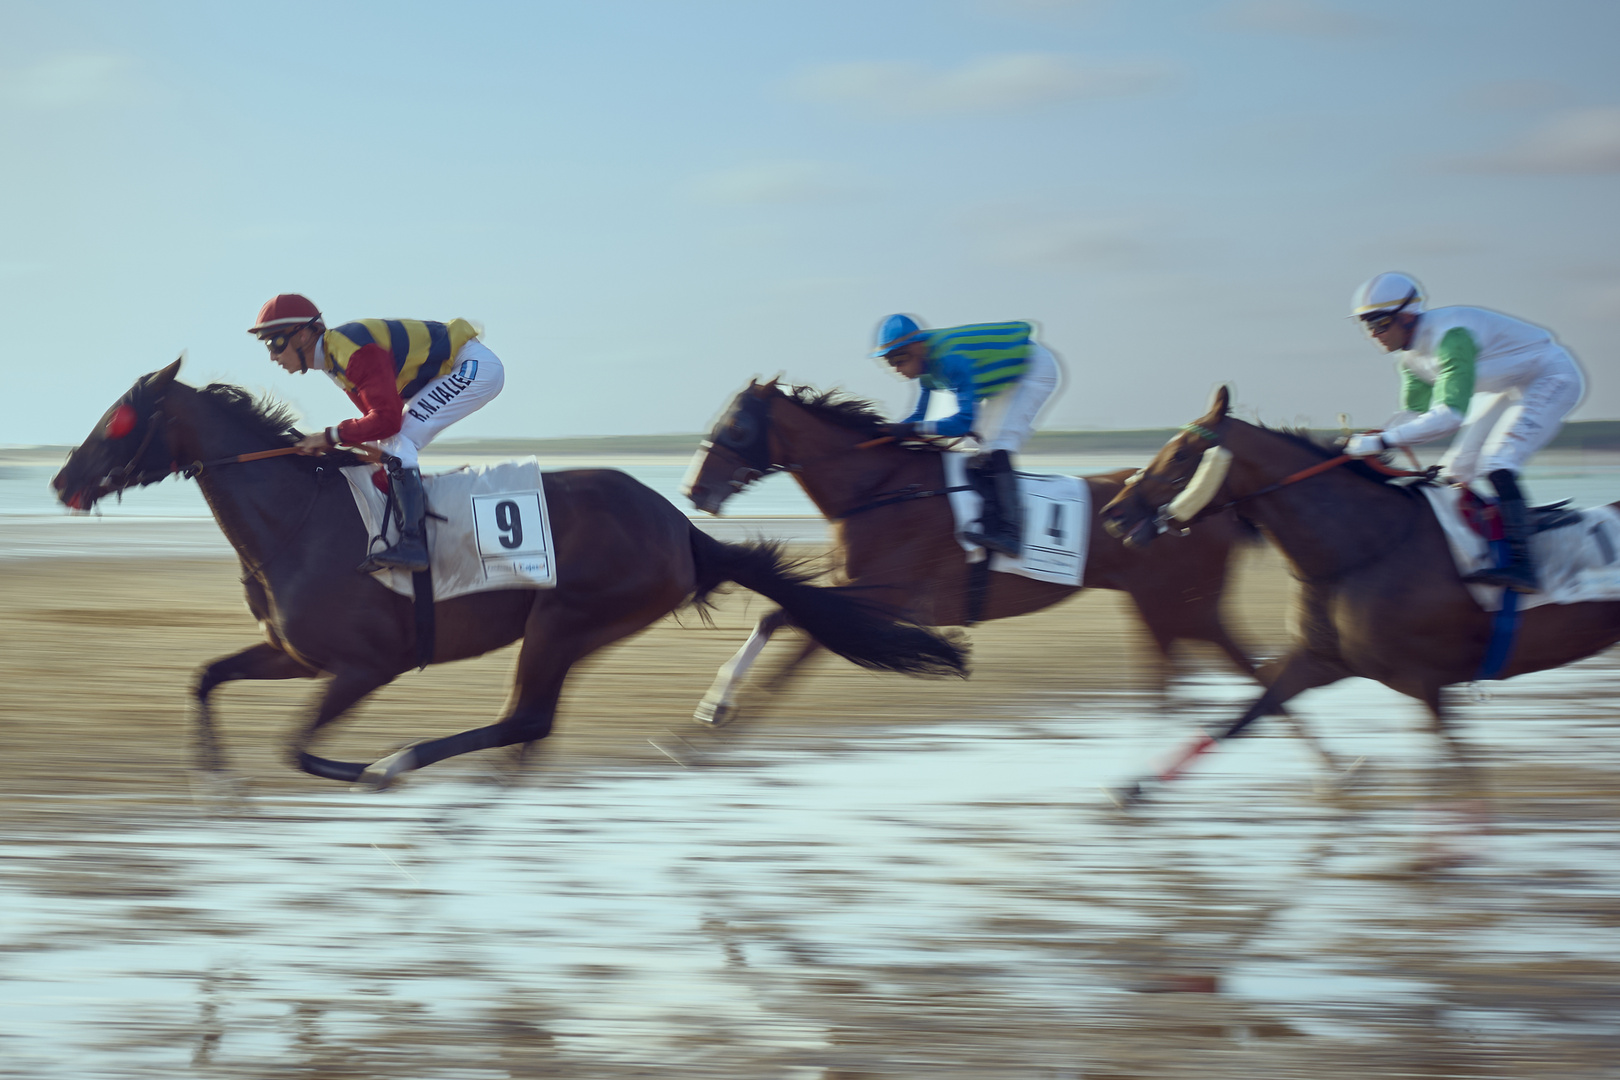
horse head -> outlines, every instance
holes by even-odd
[[[1150,464],[1128,481],[1122,491],[1102,509],[1104,529],[1131,547],[1144,548],[1160,533],[1171,531],[1182,533],[1206,510],[1222,489],[1232,458],[1231,451],[1221,445],[1222,429],[1229,418],[1230,396],[1227,386],[1219,386],[1205,415],[1186,426],[1162,448]]]
[[[695,454],[687,473],[682,490],[696,508],[706,513],[718,515],[724,502],[756,480],[784,467],[772,461],[769,435],[771,398],[782,396],[775,379],[762,383],[753,379],[729,404]]]
[[[102,415],[86,439],[71,452],[66,463],[52,481],[52,487],[61,503],[74,510],[89,510],[99,499],[137,485],[145,486],[162,480],[174,471],[173,454],[161,405],[181,366],[183,357],[164,368],[142,377]]]

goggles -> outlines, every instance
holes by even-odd
[[[1397,316],[1409,306],[1418,296],[1414,290],[1406,296],[1397,306],[1364,313],[1359,316],[1365,330],[1371,335],[1376,336],[1385,332],[1396,322]]]
[[[291,337],[312,325],[313,325],[314,319],[297,327],[259,339],[265,343],[272,357],[278,356],[288,347]]]

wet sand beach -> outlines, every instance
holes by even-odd
[[[256,639],[229,559],[33,559],[0,568],[0,906],[0,1077],[791,1077],[1608,1077],[1620,1043],[1620,865],[1614,857],[1620,746],[1612,725],[1620,669],[1609,656],[1501,686],[1460,708],[1461,731],[1480,756],[1479,776],[1461,785],[1425,732],[1417,705],[1360,681],[1308,695],[1298,711],[1337,753],[1369,760],[1347,796],[1323,792],[1324,770],[1280,723],[1219,751],[1131,818],[1112,811],[1098,790],[1146,767],[1253,695],[1195,650],[1163,707],[1122,597],[1096,591],[1034,616],[975,628],[972,679],[917,682],[824,659],[777,704],[718,734],[692,724],[689,711],[766,603],[741,591],[724,599],[711,627],[687,612],[577,667],[548,747],[515,783],[482,754],[430,768],[396,791],[364,795],[290,771],[281,744],[315,691],[310,683],[230,684],[217,696],[220,724],[247,798],[198,797],[189,771],[188,686],[198,665]],[[401,677],[322,743],[335,757],[374,758],[403,742],[486,722],[499,714],[513,657],[510,652]],[[1290,579],[1270,551],[1256,548],[1238,570],[1231,617],[1257,654],[1281,649]],[[1465,857],[1441,871],[1418,868],[1439,849]]]

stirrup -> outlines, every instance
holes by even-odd
[[[1541,592],[1535,571],[1528,566],[1509,564],[1508,566],[1497,568],[1485,568],[1465,576],[1462,580],[1467,584],[1474,584],[1505,588],[1520,593],[1536,593]]]
[[[1021,555],[1021,546],[1018,541],[999,536],[994,536],[970,530],[962,533],[963,538],[972,543],[992,551],[1015,559]]]
[[[357,568],[361,573],[371,573],[387,570],[400,570],[413,573],[428,570],[428,556],[425,546],[419,542],[413,543],[402,542],[389,548],[369,555]]]

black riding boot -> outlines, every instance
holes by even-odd
[[[1008,451],[998,450],[980,457],[976,470],[979,474],[978,487],[984,499],[979,531],[965,531],[965,538],[990,550],[1012,557],[1020,555],[1023,522],[1016,475]]]
[[[399,531],[399,540],[393,546],[368,556],[358,568],[363,574],[383,570],[401,570],[411,572],[426,570],[429,564],[425,530],[426,503],[419,470],[415,468],[389,469],[389,479],[395,502],[395,518]]]
[[[1499,586],[1521,593],[1539,592],[1538,578],[1531,561],[1526,504],[1513,472],[1504,469],[1491,472],[1488,477],[1498,493],[1498,512],[1501,518],[1509,562],[1501,568],[1486,568],[1469,575],[1464,580],[1469,583]]]

